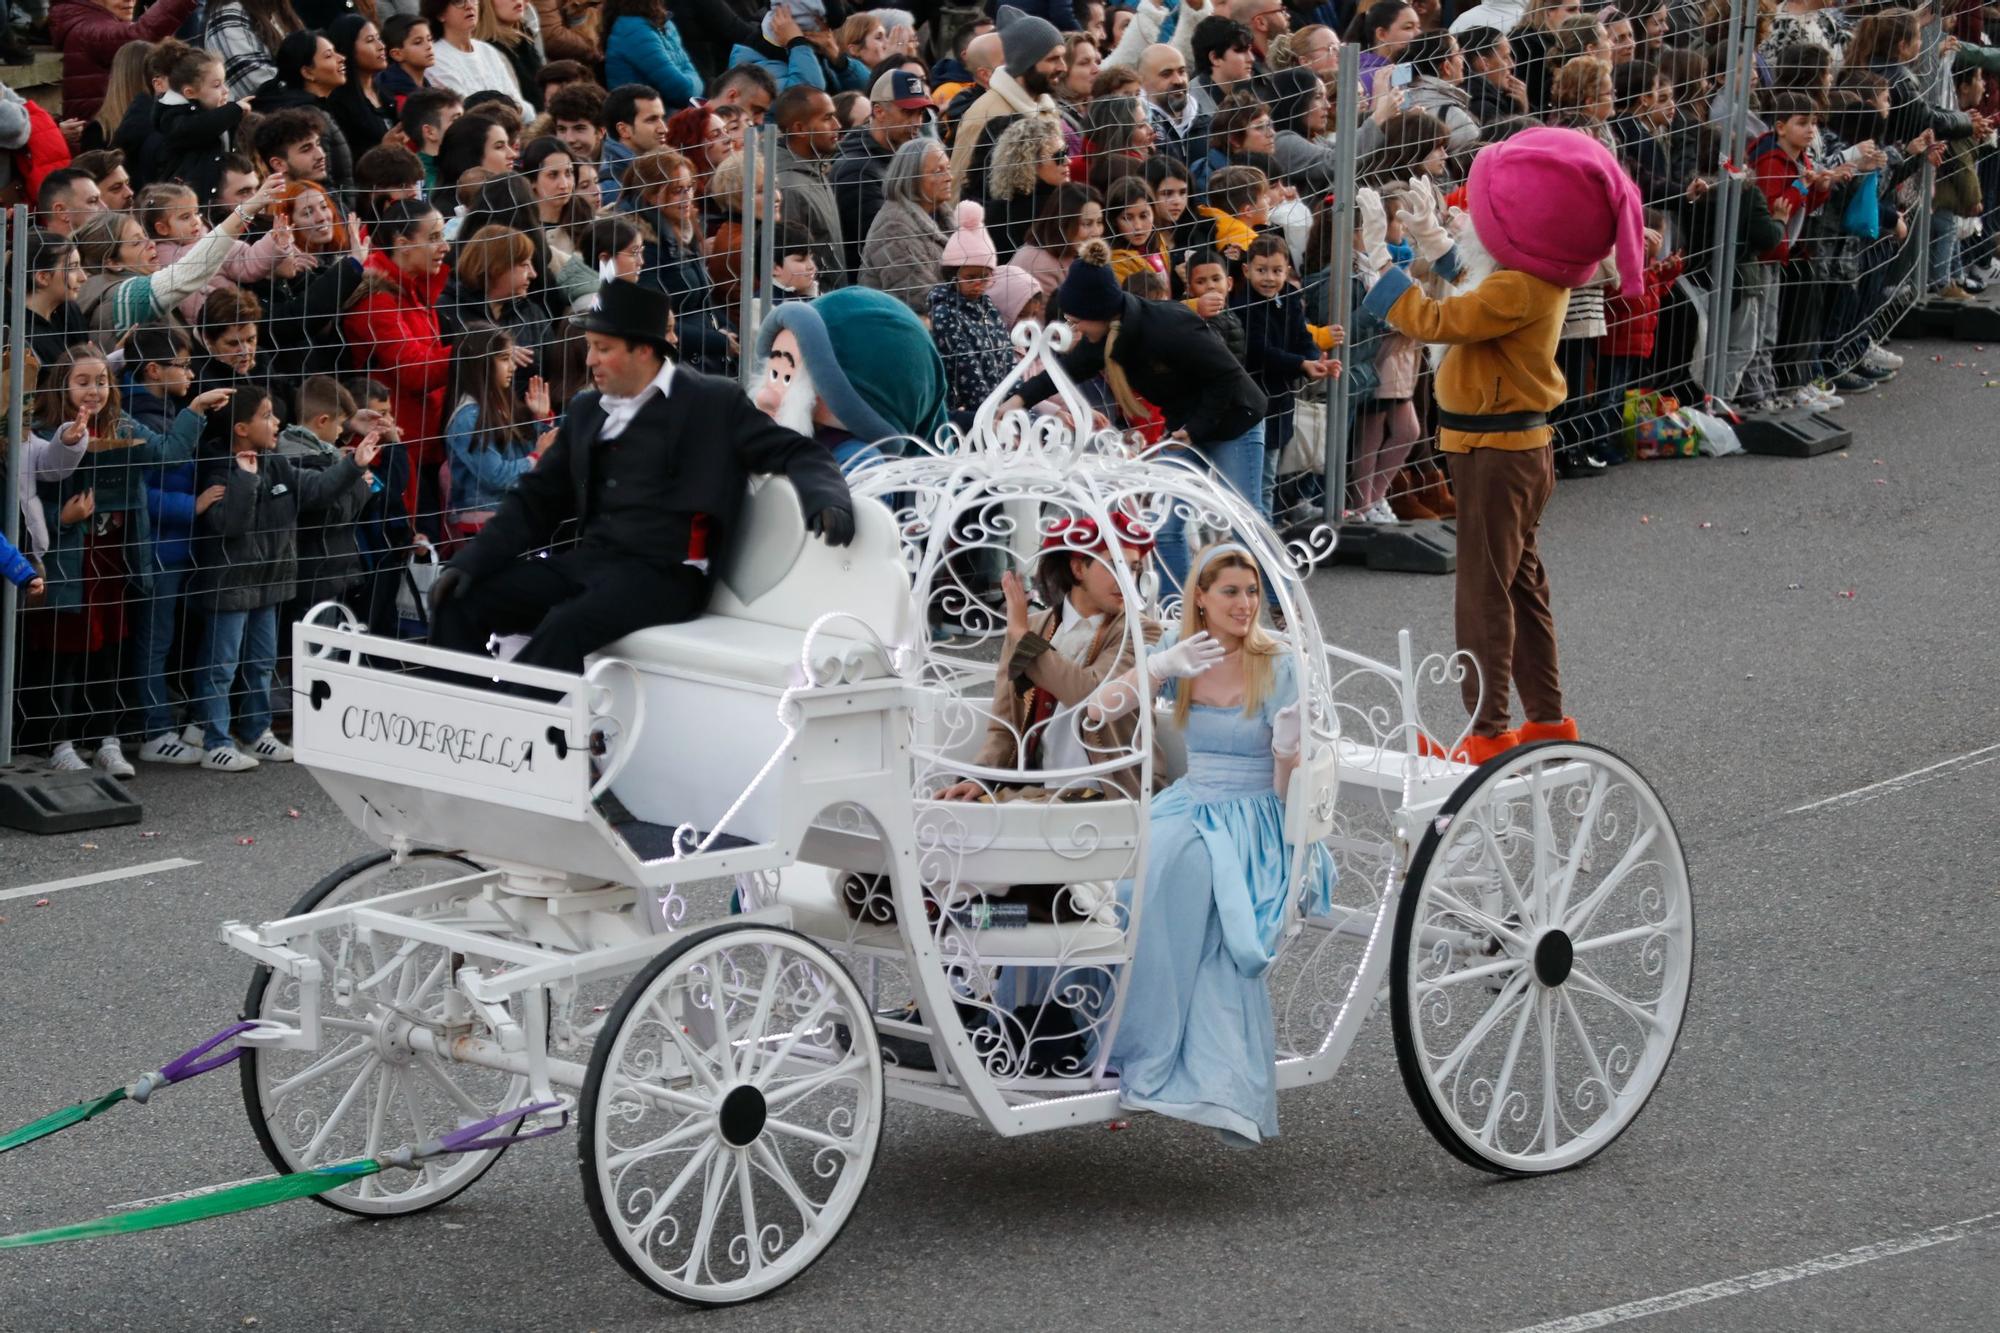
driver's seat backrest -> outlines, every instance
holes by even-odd
[[[786,479],[773,476],[752,481],[734,540],[725,555],[708,613],[804,632],[829,611],[844,613],[825,627],[830,636],[853,637],[855,620],[867,625],[885,646],[907,642],[915,615],[894,514],[878,500],[857,497],[854,501],[855,537],[847,547],[833,547],[809,533],[795,487]]]

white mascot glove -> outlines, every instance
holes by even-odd
[[[1401,194],[1403,208],[1400,216],[1406,235],[1417,255],[1433,265],[1452,249],[1454,241],[1443,220],[1443,204],[1434,186],[1427,178],[1419,177],[1411,180]]]
[[[1198,676],[1218,663],[1225,654],[1225,649],[1206,631],[1201,631],[1165,649],[1149,654],[1146,660],[1146,672],[1155,681]]]
[[[1301,741],[1301,716],[1298,704],[1294,703],[1278,711],[1273,717],[1272,730],[1272,749],[1275,756],[1281,759],[1295,758],[1300,753]]]
[[[1391,264],[1387,243],[1387,218],[1380,196],[1374,189],[1363,188],[1356,191],[1356,202],[1361,244],[1356,263],[1364,277],[1372,284]]]

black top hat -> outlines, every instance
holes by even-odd
[[[653,344],[664,355],[672,351],[667,338],[671,305],[666,292],[621,279],[612,279],[601,284],[598,307],[582,317],[578,324],[584,331]]]

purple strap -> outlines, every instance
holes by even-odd
[[[570,1115],[566,1112],[559,1123],[516,1134],[502,1134],[489,1138],[483,1136],[526,1117],[558,1108],[562,1103],[552,1101],[524,1106],[454,1130],[422,1146],[416,1151],[419,1157],[488,1150],[553,1134],[567,1127]]]
[[[237,1046],[220,1055],[204,1060],[200,1058],[224,1043],[240,1035],[257,1029],[260,1025],[256,1022],[244,1021],[229,1026],[170,1062],[159,1071],[165,1083],[171,1084],[208,1072],[233,1062],[241,1056],[245,1048]]]

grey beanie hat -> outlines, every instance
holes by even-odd
[[[1047,20],[1029,15],[1011,5],[1002,5],[998,11],[996,22],[1002,44],[1005,70],[1017,80],[1064,43],[1061,33]]]

